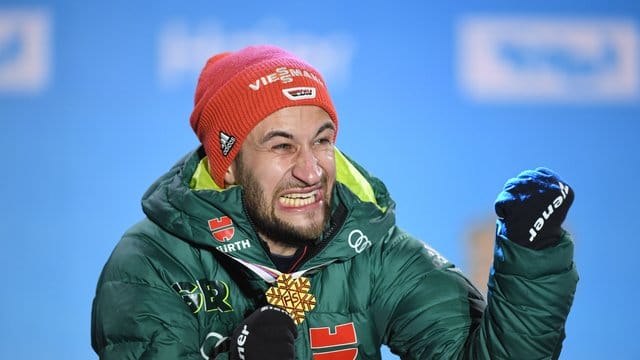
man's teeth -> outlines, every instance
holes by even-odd
[[[316,196],[318,193],[318,189],[308,193],[297,193],[284,195],[279,198],[280,203],[286,206],[291,207],[299,207],[311,204],[311,203],[315,202]]]

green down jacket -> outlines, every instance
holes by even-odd
[[[399,229],[395,223],[394,204],[382,183],[336,149],[338,183],[333,191],[336,202],[331,226],[312,255],[295,269],[295,274],[309,278],[316,304],[299,326],[295,345],[297,358],[320,360],[380,359],[382,343],[404,359],[549,359],[558,357],[564,336],[564,325],[571,306],[578,277],[572,260],[573,244],[566,233],[556,247],[538,251],[521,247],[498,236],[487,304],[461,272],[431,248]],[[275,267],[249,221],[242,206],[242,187],[219,190],[207,174],[202,148],[188,155],[151,186],[141,201],[146,218],[126,232],[108,260],[99,279],[92,311],[92,346],[101,359],[206,359],[217,342],[230,335],[243,318],[264,303],[264,293],[270,287]],[[228,358],[225,352],[216,358]]]

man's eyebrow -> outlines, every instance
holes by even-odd
[[[292,139],[295,137],[291,133],[281,130],[275,130],[267,132],[262,138],[261,143],[269,142],[268,141],[276,137],[282,137],[288,139]],[[316,132],[315,136],[317,136],[326,130],[335,130],[335,126],[332,121],[328,121],[322,125]]]
[[[320,127],[316,133],[316,137],[317,136],[324,131],[328,129],[330,130],[334,130],[335,132],[335,126],[333,122],[329,120],[330,121],[328,121]]]
[[[262,137],[261,142],[262,143],[268,142],[270,140],[276,137],[283,137],[289,139],[293,139],[293,135],[285,131],[281,130],[274,130],[268,132]]]

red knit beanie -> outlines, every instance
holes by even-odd
[[[337,116],[324,81],[319,72],[303,60],[284,50],[274,46],[263,45],[248,47],[236,52],[221,53],[210,58],[201,72],[195,92],[195,104],[190,119],[191,126],[203,145],[209,161],[212,178],[220,187],[224,187],[224,175],[240,149],[243,142],[252,129],[261,121],[274,112],[286,107],[304,105],[315,105],[321,107],[329,114],[337,129],[338,125]]]

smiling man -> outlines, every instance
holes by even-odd
[[[325,360],[380,359],[383,343],[404,359],[557,359],[565,335],[564,328],[578,280],[573,260],[573,241],[561,226],[573,201],[573,190],[554,173],[544,168],[524,172],[506,182],[495,203],[498,222],[494,262],[489,281],[489,295],[486,302],[459,270],[429,246],[396,226],[394,203],[384,184],[335,147],[339,121],[322,76],[311,66],[288,51],[272,46],[256,46],[212,56],[200,74],[190,123],[202,146],[190,153],[156,181],[143,196],[142,204],[146,217],[126,232],[116,247],[100,275],[92,310],[92,345],[101,359],[304,359]]]

